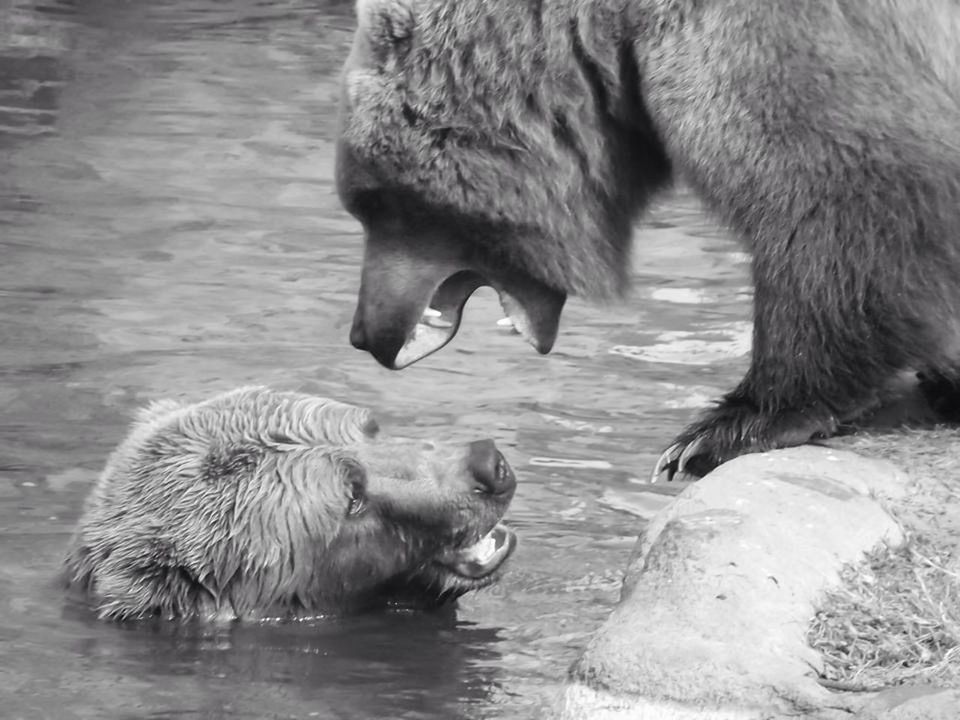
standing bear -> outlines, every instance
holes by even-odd
[[[515,547],[515,535],[499,522],[513,497],[516,477],[490,439],[459,445],[382,438],[368,410],[304,394],[249,387],[230,392],[194,405],[162,400],[141,411],[128,436],[109,459],[89,497],[65,560],[67,585],[90,600],[102,618],[120,620],[152,617],[215,620],[303,617],[356,611],[387,604],[434,606],[491,583]]]
[[[682,433],[661,457],[654,474],[703,473],[738,454],[794,445],[828,435],[876,403],[880,389],[904,369],[919,372],[923,389],[938,408],[956,417],[960,409],[960,3],[954,0],[460,0],[360,0],[354,45],[344,72],[336,182],[344,206],[363,223],[366,235],[362,282],[350,340],[389,368],[401,368],[444,346],[456,333],[465,301],[479,285],[493,286],[517,329],[543,354],[552,348],[567,294],[607,300],[627,289],[632,226],[656,192],[682,177],[751,252],[755,293],[752,361],[742,382]]]

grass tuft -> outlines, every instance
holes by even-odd
[[[857,436],[836,444],[869,456],[890,459],[909,475],[914,491],[907,498],[888,508],[901,524],[907,539],[900,547],[879,546],[859,563],[842,569],[840,586],[826,591],[808,629],[807,642],[821,654],[824,666],[820,683],[835,690],[870,691],[905,684],[930,684],[945,687],[960,687],[960,471],[960,430],[941,430]]]
[[[960,574],[948,568],[953,559],[949,551],[922,537],[912,537],[899,549],[881,545],[860,564],[846,567],[841,574],[842,586],[828,592],[808,631],[808,643],[821,653],[824,662],[823,683],[837,689],[867,691],[908,683],[926,683],[951,687],[960,686]]]

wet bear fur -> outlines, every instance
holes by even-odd
[[[367,229],[367,263],[378,233],[390,235],[388,251],[395,267],[429,261],[453,248],[490,274],[508,270],[566,293],[597,299],[616,297],[627,288],[632,225],[656,193],[681,177],[753,255],[754,331],[751,365],[739,385],[680,434],[665,458],[676,471],[680,455],[698,475],[741,453],[799,444],[837,432],[839,426],[875,404],[886,382],[905,369],[919,372],[930,401],[956,419],[960,409],[960,5],[954,0],[470,0],[360,0],[355,47],[345,69],[339,176],[341,198]]]
[[[461,445],[383,438],[369,410],[315,396],[249,386],[194,404],[163,399],[142,410],[92,489],[65,558],[65,580],[71,591],[89,601],[103,619],[118,620],[150,618],[220,620],[304,617],[364,610],[392,603],[430,608],[495,581],[496,572],[469,579],[447,569],[461,547],[469,546],[495,526],[513,497],[514,475],[490,441]],[[501,473],[496,491],[475,482],[470,449],[491,451]]]

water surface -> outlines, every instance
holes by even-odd
[[[670,197],[637,232],[634,294],[624,303],[604,308],[570,301],[555,352],[544,358],[495,323],[501,317],[493,292],[481,291],[468,307],[465,328],[448,349],[399,374],[385,370],[346,342],[359,276],[361,229],[338,205],[332,183],[336,81],[353,25],[351,4],[303,0],[0,0],[0,404],[0,715],[11,718],[536,718],[589,633],[616,602],[620,574],[645,513],[659,508],[678,487],[641,484],[658,453],[696,408],[734,383],[743,369],[749,304],[746,267],[737,249],[686,194]],[[516,468],[520,484],[509,518],[521,541],[502,584],[462,600],[458,612],[445,615],[380,615],[275,626],[119,626],[99,624],[82,608],[65,606],[55,579],[65,544],[92,481],[138,406],[161,396],[197,399],[250,382],[316,392],[376,408],[384,431],[414,437],[495,438]]]

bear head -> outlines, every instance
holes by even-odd
[[[91,493],[65,561],[68,584],[92,599],[102,617],[117,619],[150,617],[224,619],[301,616],[349,612],[386,604],[435,605],[491,583],[515,546],[514,534],[499,522],[515,492],[515,478],[509,465],[490,439],[460,444],[382,438],[368,410],[310,395],[245,387],[194,405],[163,401],[143,411],[125,441],[116,449]]]
[[[358,30],[343,74],[336,185],[344,206],[364,224],[365,248],[360,294],[350,341],[390,368],[401,368],[444,346],[456,333],[466,299],[480,285],[492,285],[516,328],[542,353],[551,350],[567,293],[602,299],[620,294],[626,286],[631,225],[650,193],[667,176],[667,162],[644,117],[628,24],[612,3],[517,3],[510,0],[362,0],[357,4]]]

